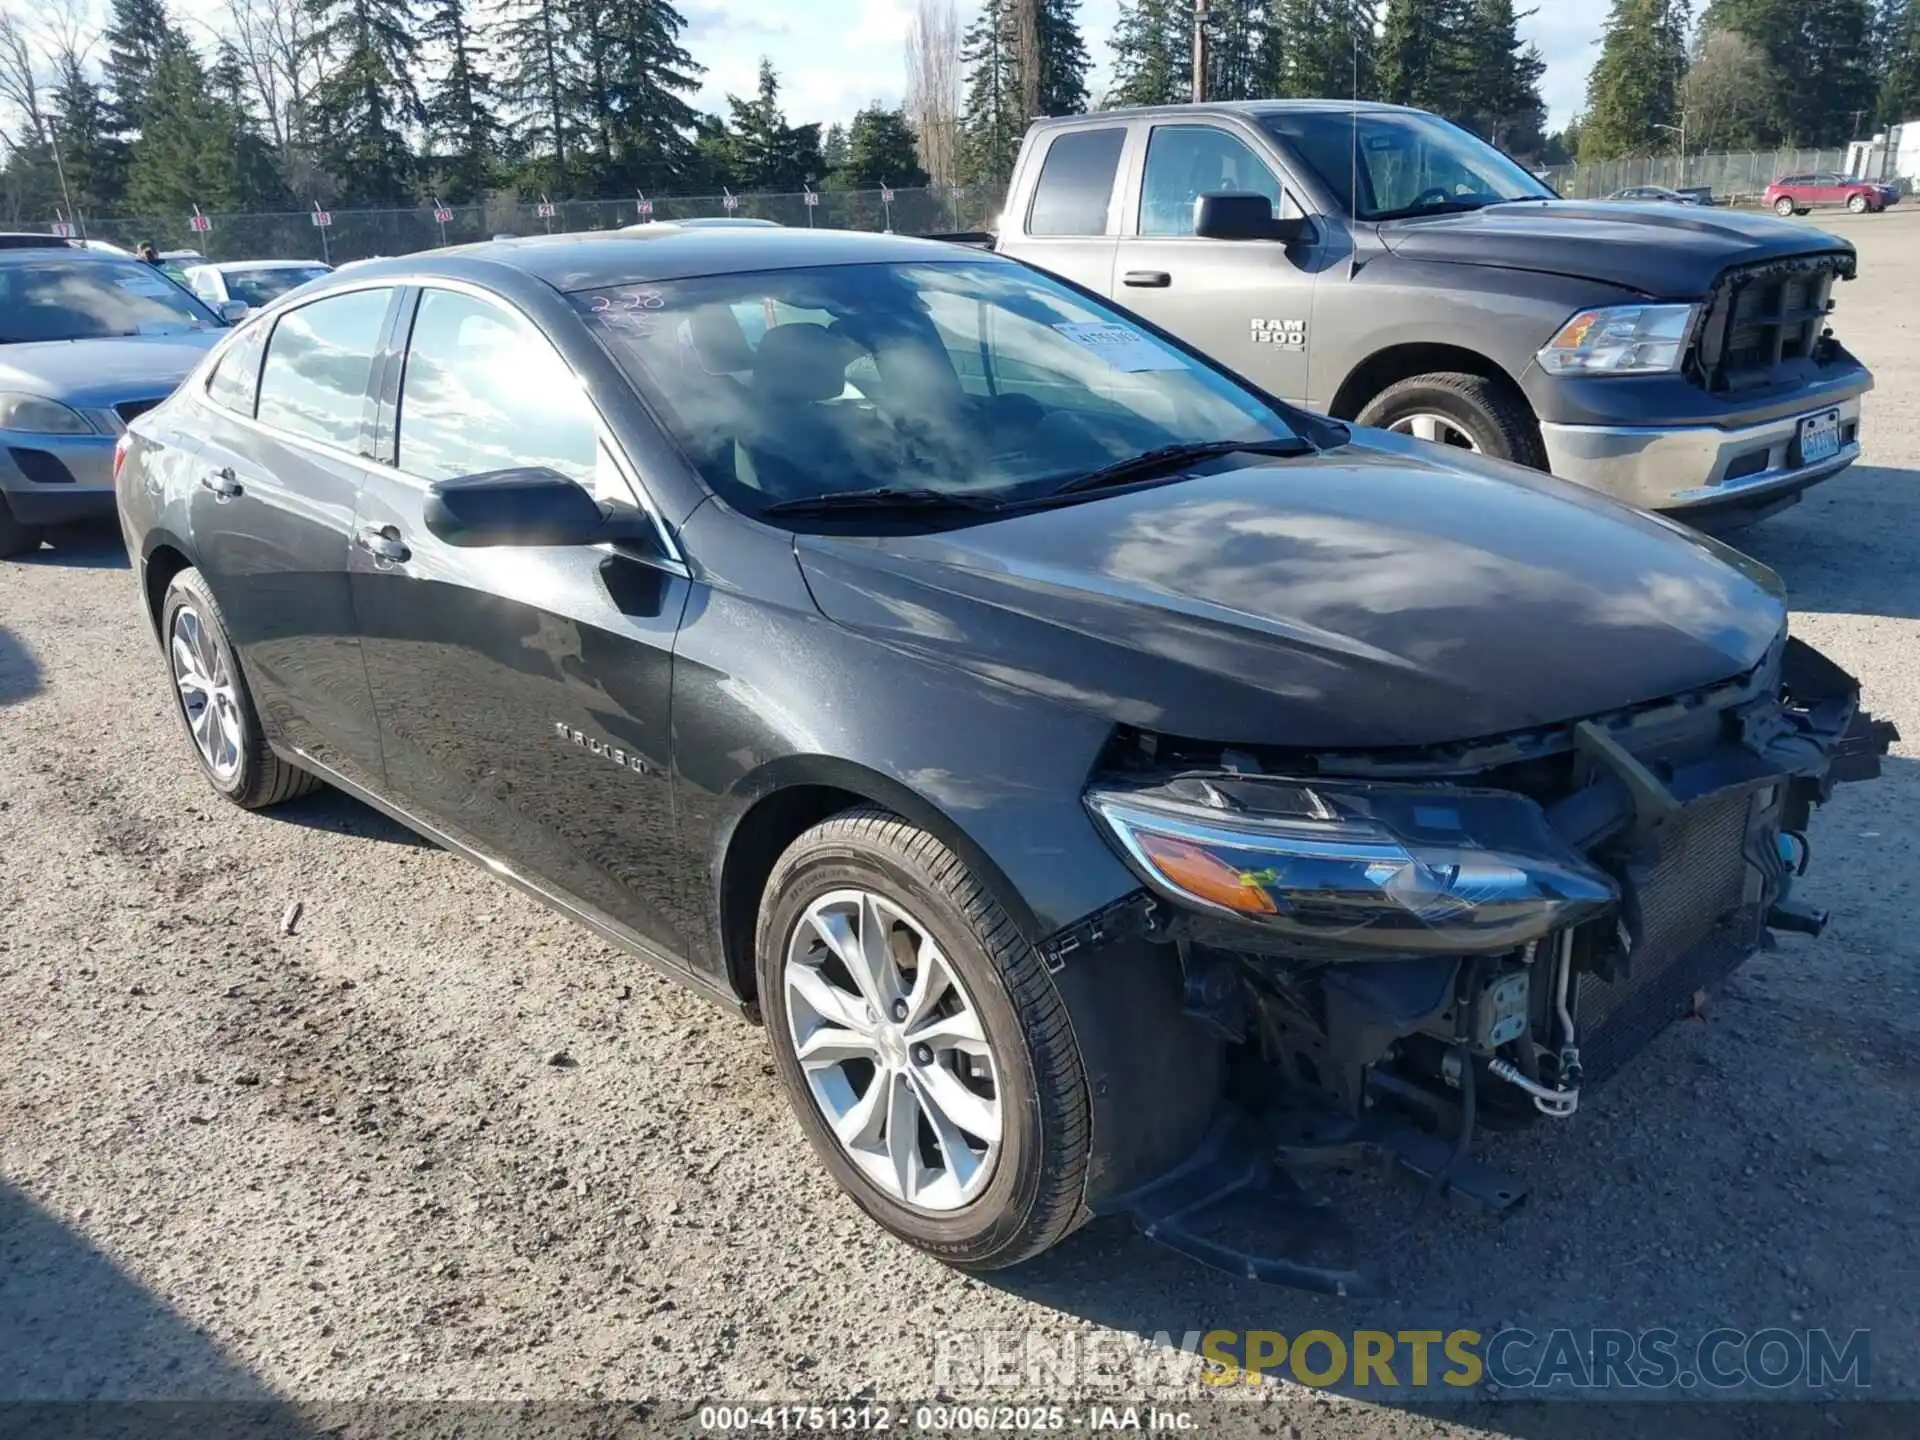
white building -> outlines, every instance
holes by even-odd
[[[1912,190],[1920,191],[1920,118],[1904,124],[1893,126],[1869,140],[1851,142],[1847,154],[1847,175],[1858,178],[1887,181],[1904,179]]]

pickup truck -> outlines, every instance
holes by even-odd
[[[1398,106],[1308,100],[1239,102],[1121,110],[1037,121],[1022,150],[992,247],[1107,297],[1279,396],[1333,416],[1545,470],[1648,510],[1749,520],[1784,507],[1859,458],[1862,399],[1873,377],[1831,332],[1832,290],[1857,271],[1851,244],[1802,224],[1693,206],[1567,202],[1505,154],[1435,115]]]

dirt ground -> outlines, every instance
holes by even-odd
[[[1675,1026],[1568,1123],[1495,1140],[1482,1151],[1533,1187],[1529,1205],[1502,1221],[1438,1205],[1407,1222],[1414,1192],[1387,1186],[1377,1200],[1395,1300],[1361,1303],[1258,1287],[1203,1271],[1106,1222],[1015,1274],[969,1279],[893,1244],[833,1190],[784,1107],[761,1035],[374,813],[330,792],[260,816],[219,804],[191,767],[116,538],[85,533],[0,570],[0,1398],[634,1399],[646,1425],[696,1431],[701,1400],[935,1400],[940,1334],[1024,1331],[1044,1347],[1114,1343],[1152,1361],[1187,1331],[1607,1326],[1863,1328],[1871,1331],[1874,1393],[1915,1396],[1920,1368],[1917,1115],[1920,1111],[1920,851],[1920,212],[1823,221],[1860,244],[1863,278],[1842,290],[1836,327],[1879,377],[1866,414],[1866,462],[1737,541],[1790,582],[1797,631],[1864,678],[1867,702],[1908,734],[1881,783],[1848,788],[1818,819],[1805,898],[1834,911],[1829,933],[1756,958],[1697,1021]],[[1539,1434],[1516,1420],[1347,1401],[1265,1386],[1257,1426],[1275,1435]],[[1190,1404],[1173,1381],[1100,1387],[1081,1375],[1025,1385],[1030,1398]],[[1820,1404],[1799,1408],[1837,1433],[1852,1423]],[[1227,1404],[1202,1396],[1192,1413],[1222,1419]],[[979,1393],[948,1371],[947,1398]]]

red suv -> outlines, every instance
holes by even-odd
[[[1765,192],[1764,202],[1781,216],[1804,214],[1814,208],[1824,206],[1843,206],[1853,213],[1878,212],[1891,203],[1889,188],[1873,182],[1851,179],[1832,171],[1784,176],[1776,180]]]

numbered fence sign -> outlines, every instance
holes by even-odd
[[[195,214],[189,217],[190,229],[197,233],[205,233],[211,231],[211,222],[209,217],[201,214]]]
[[[451,208],[440,206],[435,209],[433,213],[434,218],[438,223],[445,224],[453,219],[453,213]]]
[[[729,194],[723,197],[723,207],[726,211],[731,212],[737,210],[739,202],[737,197]]]
[[[536,216],[542,219],[554,218],[556,206],[551,202],[543,201],[536,206]]]
[[[332,217],[330,211],[316,210],[311,214],[311,222],[314,227],[323,229],[332,227]]]
[[[74,235],[74,225],[64,221],[55,221],[51,227],[51,232],[56,238],[71,239]]]
[[[810,208],[818,206],[820,198],[817,192],[808,191],[804,195],[804,204]]]
[[[650,217],[654,212],[654,205],[652,201],[642,199],[637,204],[637,214],[642,217]]]
[[[889,205],[894,203],[896,197],[894,189],[884,187],[881,191],[881,198],[883,203]]]

